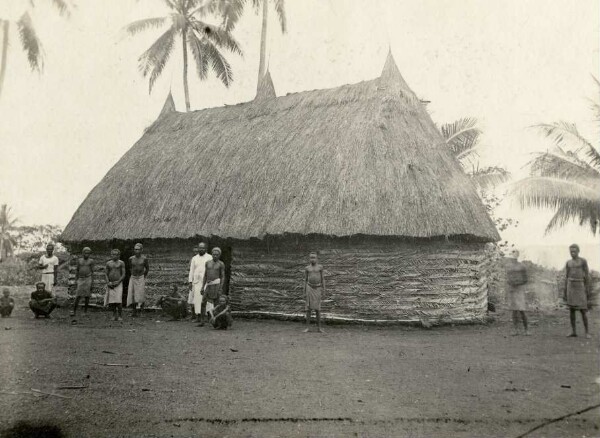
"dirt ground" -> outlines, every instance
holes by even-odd
[[[429,330],[408,327],[326,326],[326,334],[303,334],[301,323],[258,320],[236,320],[230,332],[197,327],[189,321],[168,322],[160,315],[150,312],[140,319],[131,319],[127,311],[123,324],[110,321],[108,312],[92,311],[73,325],[66,309],[58,309],[50,320],[34,320],[22,297],[12,317],[0,320],[0,428],[5,436],[27,436],[17,422],[27,420],[32,427],[46,427],[45,437],[330,437],[448,437],[516,437],[545,422],[599,403],[598,312],[593,314],[593,340],[566,338],[569,317],[562,313],[554,315],[531,314],[532,336],[511,337],[507,313],[498,315],[497,321],[489,325],[440,327]],[[548,425],[528,435],[532,437],[600,436],[599,408]],[[58,389],[65,385],[86,387],[82,389]]]

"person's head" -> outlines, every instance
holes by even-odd
[[[211,253],[214,261],[220,260],[219,259],[221,255],[221,249],[218,247],[216,247],[212,249]]]
[[[10,292],[8,288],[4,288],[3,291],[3,295],[5,298],[9,297],[10,293]]]
[[[227,297],[224,295],[220,295],[218,299],[218,304],[221,305],[227,304]]]
[[[579,246],[577,244],[573,244],[569,246],[569,251],[572,258],[577,258],[579,254],[580,250]]]
[[[516,249],[512,249],[510,252],[510,257],[516,260],[518,259],[520,254],[518,250]]]
[[[90,255],[92,251],[91,250],[89,247],[85,247],[82,251],[83,258],[85,259],[89,258]]]
[[[202,242],[198,244],[197,250],[200,255],[204,255],[207,251],[207,247],[206,243]]]
[[[136,243],[134,247],[134,255],[136,256],[140,256],[142,253],[143,249],[143,245],[140,243]]]
[[[46,247],[46,251],[48,256],[51,256],[53,254],[54,248],[54,244],[52,243],[48,243]]]
[[[111,259],[114,261],[118,261],[120,257],[120,250],[116,248],[115,248],[111,250]]]
[[[311,252],[309,255],[309,259],[311,264],[314,265],[316,264],[318,260],[318,256],[316,252]]]
[[[36,283],[36,291],[39,292],[43,292],[45,289],[45,283],[43,282],[40,282]]]

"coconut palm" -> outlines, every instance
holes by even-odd
[[[440,129],[445,140],[452,152],[459,161],[464,170],[479,191],[487,190],[507,181],[510,179],[510,173],[506,170],[500,167],[495,166],[489,167],[479,167],[478,156],[478,150],[481,133],[481,131],[477,126],[478,121],[474,118],[463,118],[451,123],[442,125]]]
[[[17,243],[15,238],[9,233],[14,227],[18,219],[12,217],[11,208],[6,205],[8,204],[2,204],[0,207],[0,261],[2,261],[13,255],[13,250]]]
[[[163,0],[171,12],[168,16],[144,19],[133,22],[126,26],[125,31],[131,35],[153,28],[159,28],[169,24],[167,29],[139,58],[139,68],[144,77],[149,76],[149,92],[151,92],[155,82],[163,71],[173,51],[176,38],[181,37],[183,60],[183,81],[186,111],[190,111],[190,104],[188,82],[188,49],[192,53],[199,79],[203,80],[207,78],[210,68],[227,88],[233,82],[233,75],[231,67],[221,50],[225,49],[242,56],[240,46],[226,27],[210,24],[202,19],[207,16],[220,15],[226,12],[225,5],[220,6],[219,0]]]
[[[21,43],[21,47],[26,54],[31,70],[40,73],[42,72],[44,59],[42,45],[37,35],[31,16],[31,14],[36,5],[35,0],[29,0],[29,2],[24,2],[28,7],[18,19],[16,22],[12,23],[11,20],[0,18],[0,35],[2,39],[2,44],[0,56],[0,94],[1,96],[6,71],[8,55],[8,49],[11,36],[10,28],[12,24],[16,26],[16,30]],[[55,6],[61,16],[69,16],[71,7],[67,0],[51,0],[50,3]]]
[[[546,152],[536,154],[530,165],[530,176],[515,183],[512,192],[520,201],[521,207],[550,208],[556,212],[546,227],[546,233],[576,219],[581,226],[589,226],[592,234],[596,234],[600,217],[600,159],[599,144],[594,145],[579,132],[575,124],[561,121],[549,124],[539,124],[532,127],[546,137],[552,144],[552,148]],[[596,125],[600,124],[600,103],[592,102]]]
[[[223,23],[226,29],[233,30],[239,19],[242,16],[246,3],[251,2],[256,13],[262,10],[262,22],[260,46],[259,71],[258,70],[257,92],[258,90],[258,84],[267,71],[266,51],[269,9],[269,4],[272,3],[280,24],[282,32],[285,33],[287,29],[287,23],[285,11],[285,0],[220,0],[217,6],[224,18]]]

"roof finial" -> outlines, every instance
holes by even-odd
[[[270,72],[267,65],[266,73],[261,78],[258,84],[257,93],[254,100],[262,100],[267,99],[276,98],[276,94],[273,82],[271,77]]]
[[[404,80],[399,70],[395,61],[392,53],[391,46],[389,46],[388,54],[380,77],[382,81],[391,82],[395,83],[403,88],[408,88],[408,86]]]
[[[166,114],[171,112],[175,112],[176,110],[173,97],[172,96],[171,90],[170,90],[162,109],[159,115],[159,118]]]

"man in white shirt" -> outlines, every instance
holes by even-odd
[[[57,274],[59,262],[57,256],[53,255],[54,247],[53,243],[48,243],[46,249],[46,254],[41,256],[38,263],[38,269],[42,270],[41,282],[45,283],[46,287],[46,291],[51,292],[53,291],[53,287],[57,285]]]
[[[200,320],[202,297],[202,287],[205,271],[206,262],[212,260],[212,256],[207,253],[207,245],[204,243],[199,243],[198,247],[196,247],[197,255],[194,256],[191,261],[189,275],[189,288],[188,303],[193,304],[193,312],[196,316],[196,320]]]

